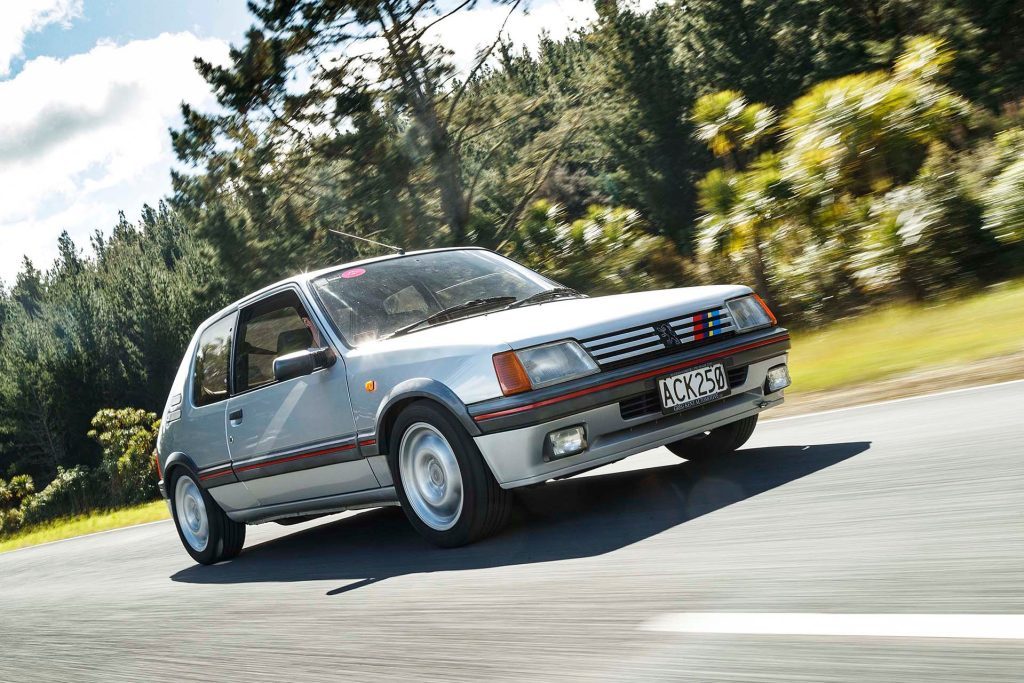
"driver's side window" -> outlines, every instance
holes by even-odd
[[[319,334],[295,291],[286,291],[267,298],[242,310],[239,322],[238,345],[235,363],[235,393],[241,392],[274,383],[273,363],[276,357],[320,345]]]

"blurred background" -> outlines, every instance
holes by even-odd
[[[0,537],[13,536],[53,518],[145,503],[157,497],[151,459],[157,418],[185,346],[198,323],[231,300],[289,274],[382,253],[371,246],[330,234],[335,228],[412,249],[458,245],[487,246],[589,295],[739,281],[755,288],[794,332],[792,404],[807,396],[956,364],[984,364],[985,378],[1019,377],[1024,365],[1024,3],[1008,0],[696,0],[652,4],[399,0],[383,3],[258,0],[246,10],[238,0],[241,23],[230,51],[205,50],[194,64],[204,95],[167,86],[165,96],[184,101],[169,130],[171,191],[131,199],[118,220],[93,224],[86,240],[60,235],[52,262],[25,261],[0,289]],[[567,11],[578,19],[556,35],[542,29],[526,42],[511,27]],[[14,150],[16,129],[0,127],[0,152]],[[163,514],[159,503],[133,509],[136,521]],[[17,249],[11,222],[0,227],[6,250]],[[0,154],[9,174],[18,172],[10,154]]]

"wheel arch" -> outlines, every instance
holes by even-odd
[[[168,485],[173,474],[178,468],[183,468],[190,472],[198,481],[198,468],[192,459],[187,455],[181,452],[174,452],[168,456],[163,465],[162,469],[165,486]]]
[[[394,387],[380,405],[376,421],[376,436],[379,453],[384,454],[389,453],[393,427],[400,413],[409,405],[418,401],[430,401],[450,413],[466,430],[471,437],[481,433],[465,405],[450,387],[437,380],[429,378],[416,378],[404,381]]]

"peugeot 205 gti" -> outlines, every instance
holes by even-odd
[[[761,411],[784,400],[789,336],[762,301],[746,286],[707,286],[588,298],[484,248],[457,248],[387,256],[293,277],[254,293],[218,312],[199,327],[179,368],[163,414],[156,455],[161,486],[185,549],[198,563],[213,563],[236,556],[243,546],[246,524],[276,520],[285,523],[343,510],[399,504],[417,531],[440,546],[460,546],[497,531],[509,518],[512,489],[571,475],[662,445],[685,459],[697,459],[736,450],[750,437]]]

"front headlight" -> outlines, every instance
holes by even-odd
[[[775,317],[761,299],[755,293],[729,300],[725,302],[737,332],[745,332],[776,324]]]
[[[593,359],[574,341],[565,341],[521,350],[516,352],[527,374],[534,389],[595,373],[599,368]]]
[[[599,368],[594,360],[574,341],[563,341],[524,349],[496,354],[492,359],[498,379],[504,394],[510,395],[559,383],[598,372]]]

